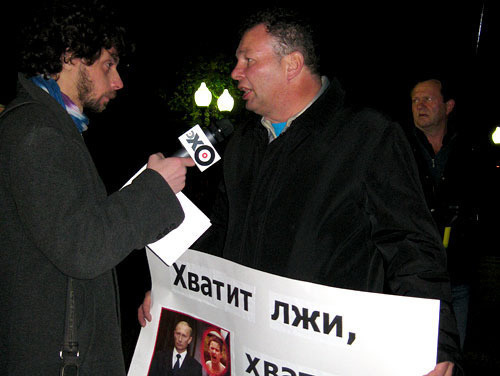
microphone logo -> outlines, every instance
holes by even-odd
[[[202,145],[196,149],[194,155],[194,159],[196,163],[202,166],[209,166],[213,163],[215,159],[217,154],[215,150],[212,146],[204,145]]]
[[[195,162],[199,169],[203,171],[221,159],[219,155],[199,125],[196,125],[178,138],[181,143]]]

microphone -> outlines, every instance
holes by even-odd
[[[226,138],[234,131],[234,127],[232,123],[227,119],[222,119],[210,124],[208,128],[203,130],[203,131],[212,145],[216,144],[221,142]],[[172,157],[189,157],[189,154],[185,148],[182,148],[172,155]]]

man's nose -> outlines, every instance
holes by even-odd
[[[111,84],[114,91],[115,90],[119,90],[123,88],[124,86],[124,85],[118,72],[116,71],[115,70],[115,74],[112,78]]]
[[[231,76],[233,80],[237,80],[237,81],[241,80],[244,76],[243,70],[238,63],[234,68],[232,72],[231,71]]]
[[[426,103],[423,101],[422,101],[418,103],[417,108],[419,110],[426,109],[427,107]]]

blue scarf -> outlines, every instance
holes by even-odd
[[[54,98],[57,102],[63,106],[71,117],[75,123],[79,132],[81,133],[87,129],[89,121],[88,117],[83,114],[79,109],[71,100],[68,96],[62,93],[56,81],[52,79],[46,80],[42,75],[31,77],[31,81],[45,91]]]

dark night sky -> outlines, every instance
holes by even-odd
[[[348,90],[357,92],[367,103],[386,109],[390,113],[398,113],[394,105],[408,104],[405,96],[413,76],[424,71],[444,71],[468,86],[473,79],[480,84],[492,84],[491,74],[496,74],[487,59],[498,45],[500,7],[493,1],[454,1],[424,0],[416,2],[368,1],[333,2],[325,9],[324,1],[310,0],[301,10],[313,18],[319,27],[324,71],[330,75],[337,74]],[[199,5],[193,2],[179,2],[173,7],[170,2],[145,0],[124,5],[124,1],[118,2],[137,42],[137,69],[134,73],[143,81],[144,87],[151,87],[172,80],[176,67],[191,56],[206,55],[219,51],[232,54],[237,44],[235,33],[239,20],[245,17],[245,13],[264,4],[289,4],[283,1],[251,1],[253,8],[225,0]],[[3,34],[2,64],[7,64],[8,86],[12,81],[11,76],[16,67],[8,61],[15,44],[11,39],[16,29],[2,21]],[[475,49],[482,3],[486,6],[479,57],[475,55]],[[13,13],[13,17],[2,17],[16,23],[21,15]],[[26,2],[20,2],[16,7],[24,9]],[[0,100],[5,101],[4,87]],[[394,97],[403,99],[393,104]],[[483,79],[486,71],[489,79]],[[494,76],[493,81],[498,83],[498,78]]]
[[[349,1],[347,6],[339,2],[333,2],[326,11],[323,1],[311,0],[301,10],[315,20],[320,32],[321,52],[324,73],[339,77],[349,92],[354,92],[367,104],[376,106],[396,116],[408,110],[407,94],[410,84],[417,75],[429,72],[444,72],[460,85],[464,96],[469,96],[477,84],[492,84],[492,75],[499,74],[491,71],[486,58],[491,56],[494,46],[490,38],[494,38],[498,45],[496,20],[500,18],[500,7],[486,0],[486,17],[483,28],[479,57],[475,53],[476,42],[481,11],[481,1],[425,1],[413,2],[373,1],[369,2]],[[137,19],[133,23],[138,34],[138,52],[147,64],[153,64],[152,70],[159,70],[163,77],[171,77],[172,67],[193,55],[206,55],[218,51],[228,52],[231,56],[237,45],[235,31],[239,22],[251,8],[242,11],[241,3],[221,1],[203,6],[181,5],[176,9],[174,17],[168,6],[146,6],[140,11],[132,10]],[[253,1],[253,8],[271,1]],[[290,3],[275,0],[273,4]],[[498,77],[493,77],[494,82],[498,82]],[[202,33],[193,33],[197,29]],[[484,79],[485,71],[488,78]]]
[[[495,109],[500,98],[496,89],[500,83],[500,69],[494,63],[495,50],[500,46],[500,6],[490,1],[485,2],[485,13],[478,54],[476,48],[482,2],[477,0],[453,1],[425,0],[417,2],[369,1],[333,2],[326,11],[324,1],[310,0],[301,10],[314,20],[319,31],[323,72],[330,76],[337,76],[348,93],[359,102],[379,109],[404,125],[409,121],[409,91],[415,78],[438,73],[447,76],[456,86],[457,113],[461,111],[462,127],[477,137],[487,134],[494,124],[500,123]],[[164,84],[175,82],[175,70],[194,56],[226,52],[231,60],[238,42],[236,29],[247,13],[271,1],[254,1],[251,8],[242,7],[241,3],[221,1],[202,6],[180,5],[174,13],[166,6],[145,6],[141,11],[131,10],[136,17],[132,22],[137,39],[138,53],[137,68],[146,90],[160,82]],[[275,0],[273,4],[290,3]]]
[[[313,19],[319,31],[323,73],[338,77],[348,93],[359,102],[379,109],[405,126],[410,122],[409,92],[413,80],[426,74],[440,73],[448,75],[457,87],[457,111],[461,111],[461,126],[476,137],[485,137],[492,127],[500,122],[496,110],[499,97],[500,72],[493,59],[500,40],[500,6],[493,1],[454,1],[424,0],[416,2],[366,1],[333,2],[325,9],[324,1],[310,0],[300,9]],[[126,86],[104,114],[93,117],[88,137],[96,141],[96,159],[102,161],[105,169],[114,169],[115,162],[105,146],[114,145],[122,156],[130,156],[126,163],[138,160],[129,169],[134,169],[151,152],[178,146],[171,143],[160,144],[169,126],[165,108],[158,105],[157,89],[164,87],[171,89],[177,80],[176,71],[194,57],[224,52],[232,59],[238,40],[236,33],[238,26],[247,13],[265,4],[289,4],[284,1],[253,1],[251,6],[225,0],[198,5],[192,2],[179,2],[173,7],[170,2],[144,0],[124,5],[123,1],[117,3],[126,19],[137,49],[130,68],[124,76]],[[3,17],[12,23],[1,23],[3,39],[2,58],[3,83],[0,87],[0,103],[5,102],[13,93],[16,69],[13,62],[16,26],[25,13],[12,13],[12,17]],[[478,54],[476,48],[482,4],[486,6]],[[18,2],[17,8],[26,10],[26,2]]]

